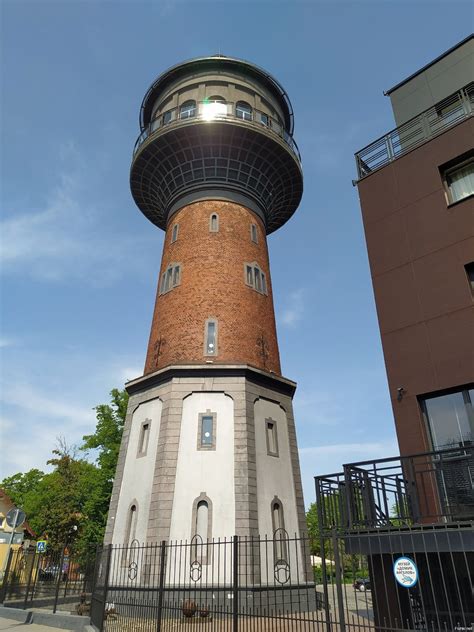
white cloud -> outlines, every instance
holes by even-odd
[[[10,347],[14,345],[15,344],[15,340],[11,338],[4,337],[0,337],[0,348]]]
[[[305,292],[304,288],[300,288],[291,292],[290,293],[283,308],[279,319],[282,324],[292,327],[296,325],[296,323],[302,320],[304,313],[305,305],[304,300],[305,296]]]

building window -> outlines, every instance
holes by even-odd
[[[452,393],[422,398],[420,403],[425,416],[434,450],[461,447],[474,444],[474,412],[473,408],[474,394],[474,388],[466,388]]]
[[[124,544],[128,547],[131,545],[136,538],[137,513],[137,506],[134,502],[130,507],[128,512],[126,532],[126,535]]]
[[[239,101],[236,105],[236,114],[237,118],[240,118],[246,120],[252,120],[252,108],[248,103],[243,101]]]
[[[189,100],[185,102],[180,106],[180,118],[183,119],[194,117],[196,113],[196,102],[193,100]]]
[[[205,325],[205,331],[204,356],[217,356],[217,319],[207,319]]]
[[[173,111],[171,110],[167,110],[169,111],[164,112],[163,117],[163,124],[165,125],[171,122],[173,118]]]
[[[213,213],[210,217],[209,222],[209,228],[210,232],[218,232],[219,230],[219,217],[217,213]]]
[[[265,295],[268,293],[267,289],[267,285],[266,276],[257,263],[245,263],[244,266],[245,283],[252,288],[258,292]]]
[[[167,268],[162,274],[160,284],[160,288],[159,295],[164,294],[171,290],[180,285],[181,277],[181,268],[180,264],[172,263]]]
[[[179,224],[174,224],[172,229],[171,242],[172,243],[176,242],[178,237],[179,228]]]
[[[200,496],[194,500],[192,512],[192,524],[191,531],[192,535],[191,546],[191,564],[196,561],[203,563],[207,563],[207,556],[208,549],[207,542],[212,538],[212,503],[205,493],[201,492]]]
[[[287,535],[285,530],[283,510],[281,501],[276,496],[271,505],[272,523],[273,533],[275,566],[280,561],[286,561],[288,558]]]
[[[254,224],[252,223],[250,227],[251,235],[251,239],[254,243],[258,243],[258,233],[256,224]]]
[[[469,159],[443,171],[444,180],[449,203],[454,203],[464,199],[474,194],[474,160],[471,156]]]
[[[145,422],[142,423],[140,431],[138,447],[137,457],[146,456],[148,446],[150,429],[150,420],[146,418]]]
[[[205,120],[211,120],[214,118],[227,115],[227,105],[225,99],[218,95],[214,95],[205,99],[202,104],[202,115]]]
[[[464,266],[470,287],[473,294],[474,296],[474,262],[470,262]]]
[[[266,441],[267,451],[267,455],[279,457],[278,445],[277,430],[277,423],[272,419],[270,418],[265,420]]]
[[[209,410],[204,413],[199,413],[198,426],[197,449],[200,450],[216,450],[216,421],[217,415]]]
[[[265,113],[261,112],[259,113],[260,121],[261,123],[266,126],[269,126],[269,116]]]

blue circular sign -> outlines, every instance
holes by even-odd
[[[394,560],[393,569],[394,575],[398,583],[405,588],[411,588],[416,585],[418,578],[418,570],[414,561],[408,557],[401,557]]]

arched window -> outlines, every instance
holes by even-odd
[[[236,105],[236,116],[239,118],[246,120],[252,120],[252,108],[248,103],[243,101],[239,101]]]
[[[137,504],[132,504],[129,509],[127,520],[127,525],[124,545],[129,546],[135,539],[136,534],[137,514]]]
[[[265,273],[261,269],[256,262],[251,263],[244,263],[244,273],[245,283],[253,289],[262,294],[268,294],[267,283]]]
[[[207,562],[208,542],[212,536],[212,503],[204,491],[194,501],[192,511],[192,526],[191,530],[192,534],[191,561],[199,561],[204,564]]]
[[[225,99],[219,95],[213,95],[203,100],[202,107],[202,115],[204,119],[209,120],[221,116],[227,116],[227,105]]]
[[[218,232],[219,230],[219,217],[217,213],[213,213],[210,217],[209,224],[209,228],[210,232]]]
[[[183,119],[194,117],[196,113],[196,102],[193,100],[189,100],[185,102],[180,106],[180,118]]]
[[[286,561],[288,556],[287,539],[287,534],[285,530],[284,521],[283,509],[281,501],[276,496],[271,505],[274,551],[275,563],[278,561]]]

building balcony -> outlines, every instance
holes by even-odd
[[[239,109],[238,104],[230,102],[222,102],[202,101],[196,105],[183,109],[178,107],[170,109],[153,119],[140,135],[135,144],[133,153],[134,157],[146,140],[173,127],[193,124],[197,122],[206,123],[221,121],[247,125],[252,127],[257,131],[267,133],[285,143],[290,149],[301,167],[301,156],[296,143],[292,137],[285,129],[282,123],[277,119],[262,111],[255,109],[249,110]]]
[[[474,81],[417,116],[378,139],[355,154],[358,179],[362,179],[419,146],[473,115],[474,111]]]
[[[465,445],[443,450],[409,456],[400,456],[345,465],[343,472],[315,478],[320,523],[324,529],[335,529],[343,532],[403,529],[439,525],[447,526],[474,521],[474,445]]]

